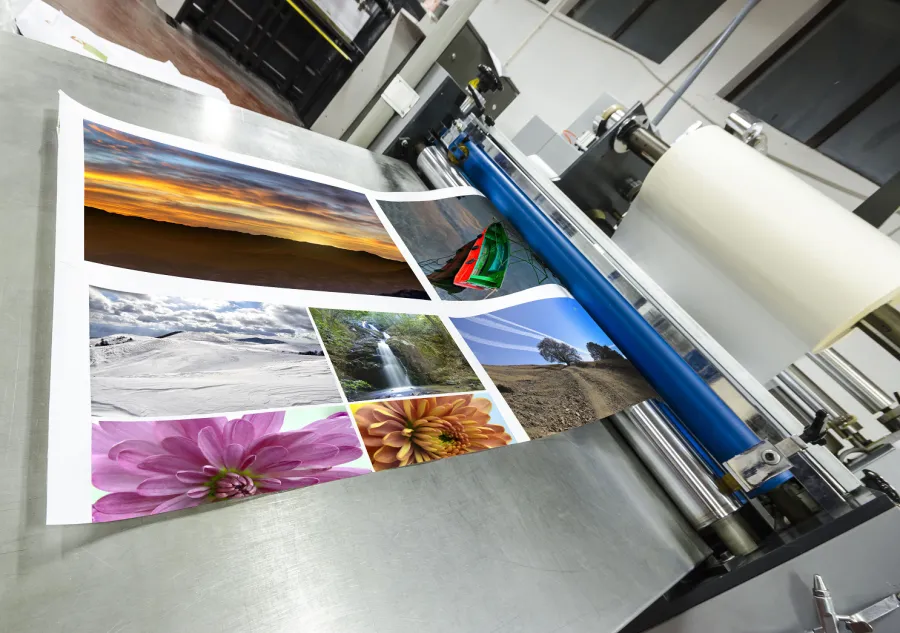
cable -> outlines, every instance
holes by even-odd
[[[315,31],[320,35],[343,57],[348,61],[352,60],[327,34],[302,10],[291,0],[286,0],[289,5],[312,26]]]
[[[758,4],[760,0],[749,0],[716,40],[674,93],[655,116],[652,123],[656,126],[665,117],[709,63],[754,7]]]

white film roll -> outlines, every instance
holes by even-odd
[[[747,146],[717,127],[707,126],[682,137],[651,170],[634,204],[661,226],[676,233],[680,241],[730,279],[814,352],[829,347],[872,310],[900,296],[900,246],[823,194],[765,156]]]

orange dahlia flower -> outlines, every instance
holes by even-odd
[[[513,440],[501,425],[490,424],[492,404],[490,400],[468,395],[388,401],[368,404],[355,408],[356,421],[375,470],[379,471],[507,445]]]

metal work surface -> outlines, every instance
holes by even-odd
[[[15,36],[0,35],[0,153],[0,209],[6,225],[0,233],[0,450],[4,480],[0,500],[0,630],[20,633],[56,631],[325,631],[607,632],[618,628],[687,572],[702,555],[695,537],[637,459],[600,423],[546,439],[439,462],[201,510],[113,524],[49,527],[45,525],[47,413],[56,185],[57,90],[61,89],[85,105],[126,121],[385,190],[418,190],[424,187],[408,166],[321,136]]]

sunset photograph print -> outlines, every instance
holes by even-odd
[[[364,194],[322,183],[265,170],[160,143],[87,121],[84,125],[84,179],[85,259],[102,264],[160,274],[242,284],[416,298],[428,297]]]

